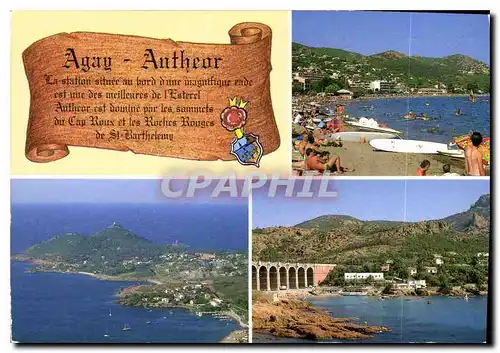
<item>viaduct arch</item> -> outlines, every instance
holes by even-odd
[[[333,264],[293,263],[271,262],[259,262],[252,262],[252,289],[262,291],[275,291],[291,289],[302,289],[316,286],[325,279],[328,273],[337,266]]]

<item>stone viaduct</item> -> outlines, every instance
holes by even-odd
[[[289,289],[300,289],[318,285],[326,277],[328,273],[337,266],[333,264],[291,263],[273,262],[259,262],[252,262],[252,289],[263,291],[275,291]]]

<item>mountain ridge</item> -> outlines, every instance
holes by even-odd
[[[347,56],[351,55],[352,56],[369,58],[370,57],[385,56],[389,57],[404,58],[431,59],[458,59],[473,60],[481,63],[489,67],[490,65],[481,60],[465,54],[459,53],[450,54],[443,56],[434,56],[408,55],[402,52],[396,50],[390,49],[372,54],[363,54],[356,52],[348,50],[337,48],[321,46],[317,47],[303,44],[296,42],[292,42],[292,49],[295,45],[295,48],[305,48],[309,49],[318,50],[322,52],[344,52]]]
[[[428,257],[434,253],[449,252],[458,252],[472,254],[476,252],[487,252],[489,245],[490,217],[489,194],[481,196],[468,210],[439,219],[416,222],[381,221],[362,221],[350,216],[340,215],[323,215],[290,227],[271,227],[253,230],[253,256],[254,260],[275,261],[331,263],[351,261],[355,257],[359,260],[390,256],[392,252],[408,253],[408,257],[417,254]]]
[[[411,88],[444,88],[450,93],[466,93],[471,90],[484,93],[490,91],[490,65],[480,60],[460,53],[448,55],[443,57],[425,57],[417,55],[408,56],[395,50],[387,50],[383,52],[369,55],[365,55],[341,49],[322,47],[312,47],[292,42],[292,71],[296,73],[313,69],[317,78],[320,73],[326,78],[337,80],[337,84],[345,88],[357,89],[361,86],[352,84],[382,80],[394,84],[393,90],[404,90],[401,85]],[[309,89],[319,91],[313,85]],[[395,84],[400,84],[399,89],[395,88]]]

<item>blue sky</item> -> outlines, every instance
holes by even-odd
[[[335,190],[338,194],[336,198],[287,198],[280,192],[276,198],[269,198],[267,190],[263,188],[254,191],[252,195],[253,201],[253,227],[284,226],[290,226],[326,214],[349,215],[364,220],[375,220],[418,221],[430,219],[437,219],[467,210],[481,195],[489,193],[489,181],[475,180],[467,180],[462,178],[458,180],[340,180],[330,181],[333,185],[327,190]]]
[[[202,203],[237,203],[246,204],[246,198],[229,198],[227,193],[221,193],[221,197],[217,199],[211,199],[212,190],[217,186],[217,181],[213,181],[208,188],[196,192],[194,198],[166,198],[162,192],[160,179],[12,179],[11,184],[11,203],[155,203],[164,202],[187,203],[191,202]],[[170,187],[172,191],[185,190],[187,184],[185,180],[174,180]]]
[[[294,11],[292,15],[292,37],[293,41],[309,46],[338,48],[366,55],[370,55],[390,50],[395,50],[409,55],[410,23],[411,20],[411,55],[434,57],[442,57],[453,54],[465,54],[489,64],[490,48],[489,18],[487,15],[463,14],[416,13],[345,11]]]

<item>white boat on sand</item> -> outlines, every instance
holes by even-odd
[[[391,139],[373,139],[369,143],[374,149],[388,152],[411,153],[436,154],[445,152],[449,151],[447,144],[441,143],[423,141],[415,140]]]
[[[399,135],[391,133],[373,132],[364,132],[356,131],[354,132],[340,132],[331,134],[324,136],[328,139],[338,140],[352,142],[360,142],[363,138],[365,142],[369,142],[375,139],[400,139]]]

